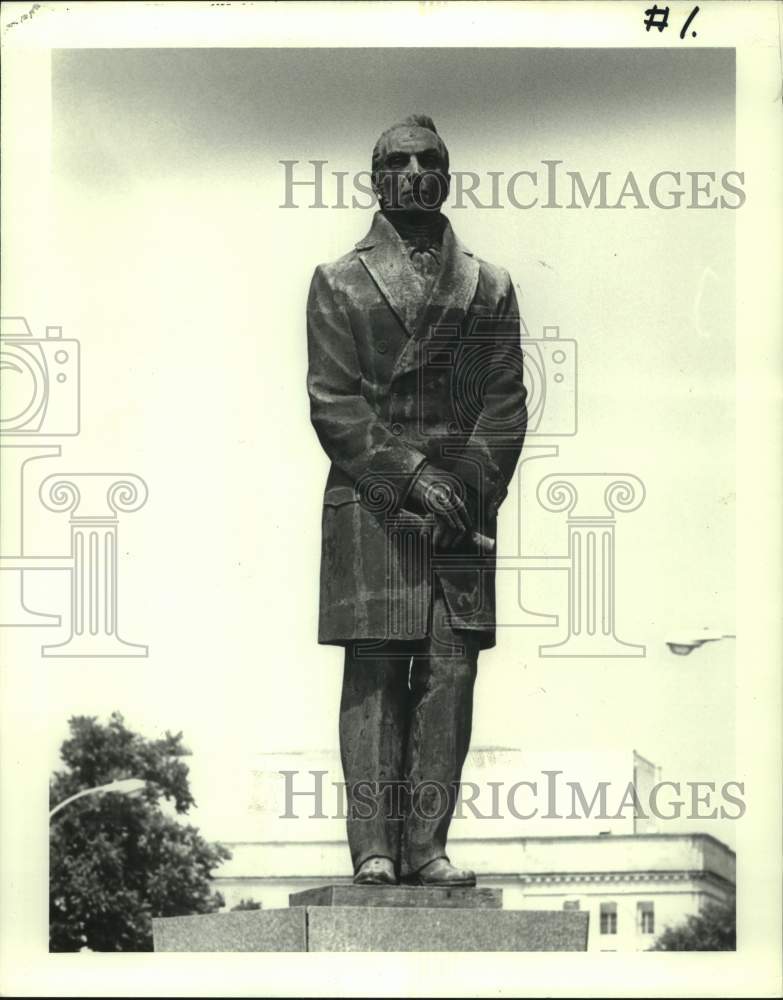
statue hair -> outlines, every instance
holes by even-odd
[[[448,173],[449,165],[449,156],[447,147],[440,136],[433,120],[428,114],[413,114],[400,121],[395,123],[384,130],[378,139],[373,150],[372,159],[372,171],[373,175],[377,174],[380,164],[383,142],[386,136],[391,132],[400,128],[419,128],[428,130],[436,136],[443,153],[446,170]]]

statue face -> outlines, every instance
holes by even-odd
[[[442,143],[436,135],[426,128],[402,126],[389,132],[384,138],[378,170],[373,176],[373,188],[384,210],[421,211],[438,211],[448,195],[450,180]]]

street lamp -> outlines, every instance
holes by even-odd
[[[671,652],[676,655],[688,655],[695,649],[700,647],[708,642],[713,642],[729,638],[736,639],[736,634],[721,633],[717,633],[710,630],[705,630],[701,633],[682,633],[671,639],[665,642]]]
[[[82,790],[67,798],[54,807],[49,814],[49,821],[67,805],[79,798],[92,794],[115,793],[130,795],[135,795],[143,791],[147,784],[143,779],[130,778],[116,780],[104,785]]]

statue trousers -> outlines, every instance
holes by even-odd
[[[451,628],[448,621],[448,609],[435,573],[429,636],[415,641],[356,641],[346,646],[340,717],[340,746],[347,796],[347,834],[355,872],[371,856],[389,857],[402,877],[416,872],[432,860],[446,856],[446,838],[457,801],[461,772],[470,743],[473,695],[479,648],[479,634]]]

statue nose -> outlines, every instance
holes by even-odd
[[[422,173],[421,167],[417,158],[413,153],[410,158],[407,170],[407,173],[411,175],[418,175]]]

